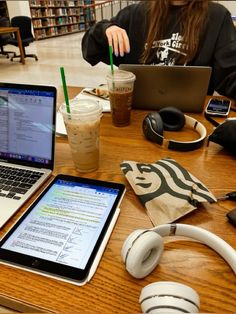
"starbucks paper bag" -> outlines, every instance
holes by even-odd
[[[147,163],[140,163],[133,161],[123,161],[120,166],[127,179],[143,205],[144,205],[151,220],[154,226],[172,222],[197,208],[197,205],[202,202],[216,202],[216,198],[201,181],[200,181],[184,168],[178,164],[174,159],[165,158],[151,164]]]

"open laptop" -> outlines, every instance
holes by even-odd
[[[41,86],[18,84],[4,83],[0,83],[0,187],[0,227],[2,227],[8,220],[42,184],[51,174],[54,165],[55,131],[56,103],[56,88],[51,86]]]
[[[133,72],[136,76],[136,80],[134,84],[134,89],[133,108],[140,109],[149,109],[158,110],[167,106],[172,106],[176,107],[184,112],[202,112],[204,106],[205,98],[207,94],[209,82],[211,74],[211,67],[191,66],[165,66],[145,65],[121,64],[118,68]]]

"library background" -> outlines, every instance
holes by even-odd
[[[31,17],[34,35],[35,39],[38,40],[84,31],[96,22],[104,18],[110,18],[116,14],[123,7],[135,2],[136,1],[124,0],[109,0],[105,1],[99,0],[38,0],[14,1],[0,0],[0,17],[7,17],[9,20],[16,15],[25,15]]]
[[[0,0],[0,16],[7,17],[9,22],[16,16],[27,16],[31,18],[32,40],[27,48],[26,46],[24,55],[18,44],[18,39],[16,44],[12,44],[5,40],[5,46],[1,47],[0,55],[1,67],[1,81],[18,82],[17,72],[21,72],[21,80],[30,84],[36,83],[42,84],[46,81],[56,86],[60,86],[61,83],[58,77],[58,67],[62,65],[65,67],[68,83],[72,86],[97,86],[98,82],[104,83],[104,74],[107,66],[101,62],[93,67],[83,59],[81,47],[81,41],[85,31],[92,25],[102,19],[109,19],[114,16],[123,8],[133,3],[137,3],[140,0]],[[232,1],[216,1],[223,4],[228,8],[232,15],[236,15],[236,0]],[[16,32],[8,34],[11,38],[16,41]],[[81,75],[76,75],[75,66],[78,66],[77,72]],[[35,71],[37,71],[37,76],[35,76]],[[36,66],[35,60],[38,61]],[[23,62],[22,55],[24,56]]]
[[[104,18],[110,19],[113,16],[122,8],[137,1],[125,0],[23,0],[19,1],[9,0],[0,0],[0,17],[7,17],[9,20],[16,15],[25,15],[31,17],[32,21],[33,31],[35,39],[37,40],[84,31],[90,26],[96,22]],[[235,20],[236,12],[234,1],[215,1],[218,2],[222,2],[231,12]]]

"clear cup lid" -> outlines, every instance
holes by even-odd
[[[133,73],[128,71],[122,70],[116,69],[118,70],[114,70],[114,74],[111,73],[111,72],[107,74],[107,79],[110,80],[121,81],[119,82],[126,81],[133,81],[137,78],[136,77]]]
[[[70,113],[68,113],[67,108],[65,103],[60,107],[60,111],[62,114],[66,114],[80,117],[93,116],[97,116],[99,117],[102,113],[102,105],[98,102],[94,100],[82,99],[74,99],[69,101],[70,107]]]

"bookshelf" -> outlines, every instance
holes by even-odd
[[[30,9],[35,38],[37,40],[58,36],[69,34],[77,32],[84,31],[96,21],[94,0],[29,0]]]
[[[9,19],[9,17],[7,5],[6,1],[2,0],[0,0],[0,17],[5,17]]]

